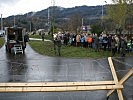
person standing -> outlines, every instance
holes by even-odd
[[[29,38],[29,36],[27,32],[24,36],[24,40],[23,51],[25,51],[26,45],[26,43],[30,41]]]
[[[84,47],[85,45],[84,46],[85,42],[85,37],[82,35],[80,39],[81,43],[81,47]]]
[[[126,53],[126,41],[124,37],[121,37],[121,56],[124,57],[125,57]]]
[[[119,50],[118,50],[120,47],[120,39],[117,35],[113,36],[115,37],[116,44],[115,44],[117,49],[116,50],[119,54]]]
[[[131,43],[132,53],[133,51],[133,37],[131,37]]]
[[[108,40],[108,50],[111,51],[111,43],[112,37],[109,33]]]
[[[61,38],[57,35],[56,39],[55,40],[55,54],[58,54],[58,56],[61,56]]]
[[[44,32],[40,35],[42,36],[42,41],[44,41],[44,37],[45,33]]]
[[[94,46],[96,53],[98,51],[99,53],[99,39],[96,33],[94,36]]]
[[[89,47],[88,46],[88,35],[86,34],[84,35],[85,39],[85,48]]]
[[[105,52],[107,47],[108,41],[108,39],[106,34],[103,34],[103,48]]]
[[[113,35],[111,42],[111,46],[112,56],[115,56],[115,54],[117,50],[117,46],[116,45],[117,43],[114,36]]]
[[[103,38],[101,34],[99,37],[99,48],[102,49],[103,47]]]
[[[78,34],[76,36],[76,46],[79,47],[80,46],[80,42],[81,36],[82,35]]]
[[[92,48],[92,42],[93,40],[91,35],[89,35],[88,40],[89,49],[90,48]]]

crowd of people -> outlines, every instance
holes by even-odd
[[[97,52],[101,50],[107,51],[105,50],[107,50],[112,52],[112,56],[115,56],[116,53],[120,53],[123,57],[125,56],[126,52],[133,52],[133,37],[128,37],[125,35],[108,34],[107,34],[104,32],[103,31],[100,35],[94,34],[83,33],[77,34],[67,32],[65,33],[58,32],[58,33],[53,34],[53,36],[54,40],[58,41],[59,39],[62,45],[67,45],[65,46],[69,45],[78,47],[89,48],[87,47],[92,48]]]

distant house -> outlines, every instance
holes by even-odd
[[[4,30],[0,30],[0,37],[4,36],[5,35],[5,31]]]
[[[45,31],[44,29],[38,29],[37,32],[40,36],[41,35],[46,32]]]

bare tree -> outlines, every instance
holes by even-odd
[[[75,14],[71,16],[68,24],[69,24],[69,29],[72,31],[77,33],[78,30],[79,32],[82,24],[82,19],[80,15],[79,14]]]
[[[128,12],[129,8],[128,10],[129,7],[127,6],[133,2],[133,0],[112,0],[113,3],[115,3],[115,5],[110,5],[108,8],[108,15],[111,20],[112,20],[115,25],[116,30],[120,31],[118,32],[121,33],[122,29],[126,28],[125,27],[125,22],[128,15]]]

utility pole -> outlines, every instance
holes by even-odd
[[[53,8],[52,13],[52,32],[54,35],[54,28],[55,16],[54,17],[55,13],[54,9],[55,5],[55,0],[50,1],[52,2],[53,6],[52,10]]]
[[[16,24],[15,19],[15,14],[14,17],[14,28],[15,26],[15,22]]]
[[[103,6],[105,5],[102,5],[102,22],[103,20]]]
[[[50,10],[49,12],[50,9],[48,7],[48,27],[50,23]]]
[[[84,25],[84,19],[82,17],[82,28]]]
[[[47,21],[48,29],[48,34],[50,31],[50,26],[51,28],[50,21],[50,8],[48,8],[48,23]]]
[[[82,17],[81,25],[82,23],[81,30],[83,33],[84,23],[84,19]]]
[[[32,24],[31,26],[32,22],[30,20],[30,31],[31,33],[31,28]]]
[[[104,12],[104,5],[106,4],[102,4],[102,16],[101,20],[102,19],[101,23],[103,30],[104,28],[103,18]],[[107,3],[105,0],[104,3]]]
[[[3,30],[3,22],[2,13],[1,16],[1,30]]]

